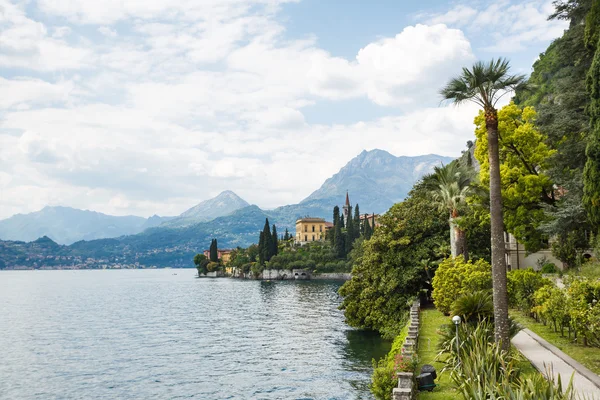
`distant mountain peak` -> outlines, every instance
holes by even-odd
[[[404,199],[416,181],[426,174],[432,171],[434,166],[451,162],[452,158],[433,154],[418,156],[396,156],[384,150],[378,149],[364,151],[351,160],[317,190],[300,203],[304,204],[318,200],[337,201],[341,204],[345,197],[346,191],[348,191],[352,204],[360,204],[362,212],[385,212],[391,205]]]
[[[202,222],[206,222],[220,217],[228,215],[238,210],[249,206],[251,204],[248,203],[231,190],[225,190],[213,198],[203,201],[182,213],[180,216],[168,221],[164,223],[164,226],[173,227],[182,227],[191,225]]]

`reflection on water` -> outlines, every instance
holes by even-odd
[[[193,270],[178,271],[178,276],[167,270],[137,270],[131,271],[4,271],[0,273],[0,355],[0,399],[58,399],[71,398],[126,399],[130,398],[165,399],[191,397],[202,399],[368,399],[372,359],[383,356],[391,345],[372,333],[355,331],[347,327],[339,310],[338,282],[262,282],[225,279],[195,279]]]

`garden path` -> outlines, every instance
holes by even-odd
[[[512,340],[513,345],[542,373],[546,373],[547,368],[550,368],[556,380],[560,374],[563,387],[566,387],[573,374],[573,385],[579,395],[583,395],[585,399],[595,399],[600,400],[600,377],[592,372],[528,329],[522,329]]]

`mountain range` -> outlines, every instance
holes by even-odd
[[[53,207],[48,206],[39,211],[26,214],[18,214],[0,221],[0,239],[8,240],[31,241],[46,236],[61,244],[69,244],[81,240],[89,240],[135,234],[149,228],[157,226],[170,219],[170,217],[160,217],[156,215],[148,218],[144,218],[136,216],[114,216],[103,214],[98,212],[58,206]]]
[[[69,218],[57,218],[59,229],[52,230],[52,221],[48,216],[55,207],[35,213],[15,216],[0,222],[0,250],[11,249],[10,256],[2,256],[6,251],[0,251],[0,266],[22,265],[27,258],[37,266],[41,263],[48,263],[47,258],[36,263],[34,254],[60,254],[63,259],[74,263],[87,258],[100,262],[179,267],[188,266],[194,254],[205,249],[213,238],[218,238],[220,248],[247,246],[257,241],[257,233],[263,226],[266,218],[276,225],[281,233],[288,228],[293,234],[296,219],[305,216],[320,217],[330,219],[334,205],[343,205],[347,191],[354,206],[359,203],[361,213],[383,213],[395,203],[403,200],[415,182],[425,174],[431,172],[434,166],[451,162],[452,158],[435,155],[428,155],[413,157],[397,157],[383,150],[363,151],[336,174],[327,180],[321,187],[299,203],[266,210],[249,204],[231,191],[225,191],[213,199],[202,202],[176,217],[152,217],[148,219],[137,217],[114,217],[94,212],[69,209],[80,212],[79,217],[85,220],[93,213],[97,222],[96,229],[85,231],[86,224],[78,223],[68,224]],[[26,243],[15,240],[29,240],[36,235],[45,237],[40,241]],[[37,220],[44,220],[44,230],[35,227]],[[92,235],[105,235],[103,239],[87,240]],[[27,239],[15,238],[16,233],[29,235]],[[82,239],[69,246],[61,245],[54,242],[66,244]],[[105,226],[100,223],[106,218],[110,223]],[[11,233],[11,225],[20,228]],[[127,228],[139,232],[124,232]],[[78,232],[79,237],[69,232]],[[40,213],[46,217],[40,219]]]

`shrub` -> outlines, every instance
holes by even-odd
[[[378,361],[372,360],[374,371],[372,375],[372,381],[370,387],[372,393],[377,400],[390,400],[392,395],[393,388],[397,386],[398,381],[395,373],[405,370],[403,369],[415,368],[416,359],[409,361],[402,355],[402,346],[408,334],[408,322],[393,341],[391,349],[389,353]]]
[[[217,271],[220,267],[221,266],[220,263],[216,262],[209,262],[206,267],[208,271],[208,272],[212,272]]]
[[[494,399],[517,400],[575,400],[575,393],[573,389],[572,380],[564,392],[560,380],[556,383],[552,380],[548,381],[542,374],[538,373],[523,377],[517,364],[520,360],[518,353],[504,351],[498,344],[493,342],[493,325],[486,320],[476,325],[466,324],[458,330],[462,331],[460,348],[457,352],[455,343],[442,353],[448,355],[443,372],[450,370],[450,376],[458,390],[464,399],[475,400],[489,400]],[[554,376],[551,372],[547,376]]]
[[[470,261],[466,262],[462,256],[454,258],[450,257],[442,261],[438,267],[432,282],[433,290],[432,296],[437,309],[447,315],[451,312],[452,305],[457,298],[464,294],[482,290],[491,289],[492,285],[491,274],[491,268],[488,262],[481,259],[475,262]]]
[[[542,277],[541,273],[537,272],[530,268],[525,270],[516,270],[510,271],[507,275],[508,281],[509,305],[516,307],[525,312],[530,313],[534,303],[533,297],[535,292],[542,287],[551,284],[550,281]]]
[[[455,315],[461,316],[462,320],[469,323],[475,323],[484,319],[493,319],[493,299],[490,291],[477,291],[475,292],[466,294],[459,297],[452,305],[452,314]]]
[[[390,400],[393,392],[393,388],[397,386],[398,382],[394,368],[394,365],[389,363],[384,357],[379,362],[373,361],[373,366],[374,370],[370,387],[372,393],[377,400]]]
[[[546,274],[550,274],[557,273],[558,270],[555,264],[553,263],[546,263],[542,266],[541,271],[541,273]]]
[[[600,348],[600,282],[583,279],[574,279],[569,282],[569,286],[567,292],[567,306],[569,313],[571,325],[575,332],[576,338],[583,337],[583,345],[591,344]]]

